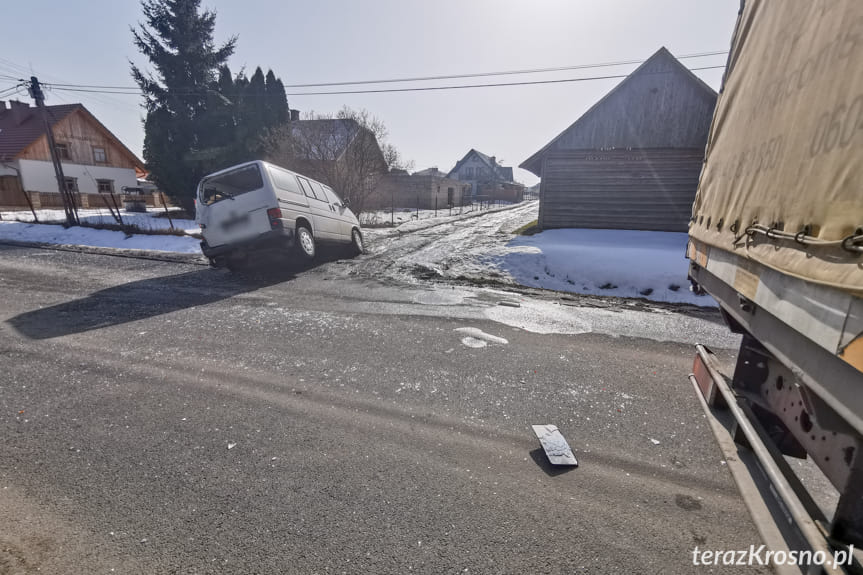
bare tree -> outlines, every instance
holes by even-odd
[[[402,159],[397,149],[386,141],[388,134],[385,124],[366,110],[354,110],[344,106],[336,115],[306,113],[302,120],[290,123],[276,134],[275,151],[268,157],[275,163],[307,175],[328,184],[342,197],[350,201],[352,209],[357,213],[362,212],[367,200],[375,191],[382,177],[392,169],[408,169],[411,165]]]

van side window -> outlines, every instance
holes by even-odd
[[[326,191],[327,195],[331,202],[341,206],[342,203],[341,198],[328,186],[323,186],[324,190]]]
[[[290,173],[274,168],[270,168],[270,173],[273,179],[274,185],[280,189],[300,195],[303,193],[298,184],[296,176]]]
[[[318,199],[314,193],[310,183],[306,178],[302,177],[298,177],[298,179],[306,196],[314,199]]]
[[[323,186],[319,183],[315,181],[310,181],[311,184],[316,197],[320,200],[329,203],[330,200],[324,190]]]

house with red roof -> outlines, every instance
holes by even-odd
[[[145,172],[145,164],[81,104],[45,106],[54,133],[57,152],[61,162],[67,186],[71,191],[81,193],[122,193],[124,189],[138,187],[137,177]],[[0,203],[24,191],[46,194],[59,193],[42,116],[38,109],[22,102],[13,101],[7,102],[0,101]]]

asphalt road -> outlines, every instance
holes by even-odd
[[[760,573],[759,567],[693,567],[692,548],[743,549],[760,542],[687,381],[696,340],[707,341],[729,362],[733,343],[713,314],[680,314],[663,307],[589,299],[561,302],[556,297],[445,285],[400,285],[355,275],[356,263],[333,261],[306,270],[274,262],[244,276],[194,265],[16,247],[0,248],[0,573]],[[580,467],[563,471],[549,467],[529,425],[556,423],[574,448]],[[460,328],[476,328],[508,343],[475,338]],[[519,302],[520,308],[499,306],[501,300]]]

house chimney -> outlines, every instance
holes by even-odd
[[[9,102],[13,120],[17,124],[15,125],[20,125],[27,118],[29,114],[29,106],[27,103],[21,102],[14,100],[12,100]]]
[[[300,119],[300,111],[295,109],[290,109],[290,121],[299,121]]]
[[[492,165],[496,165],[497,164],[496,160],[496,156],[491,156],[490,158]]]

